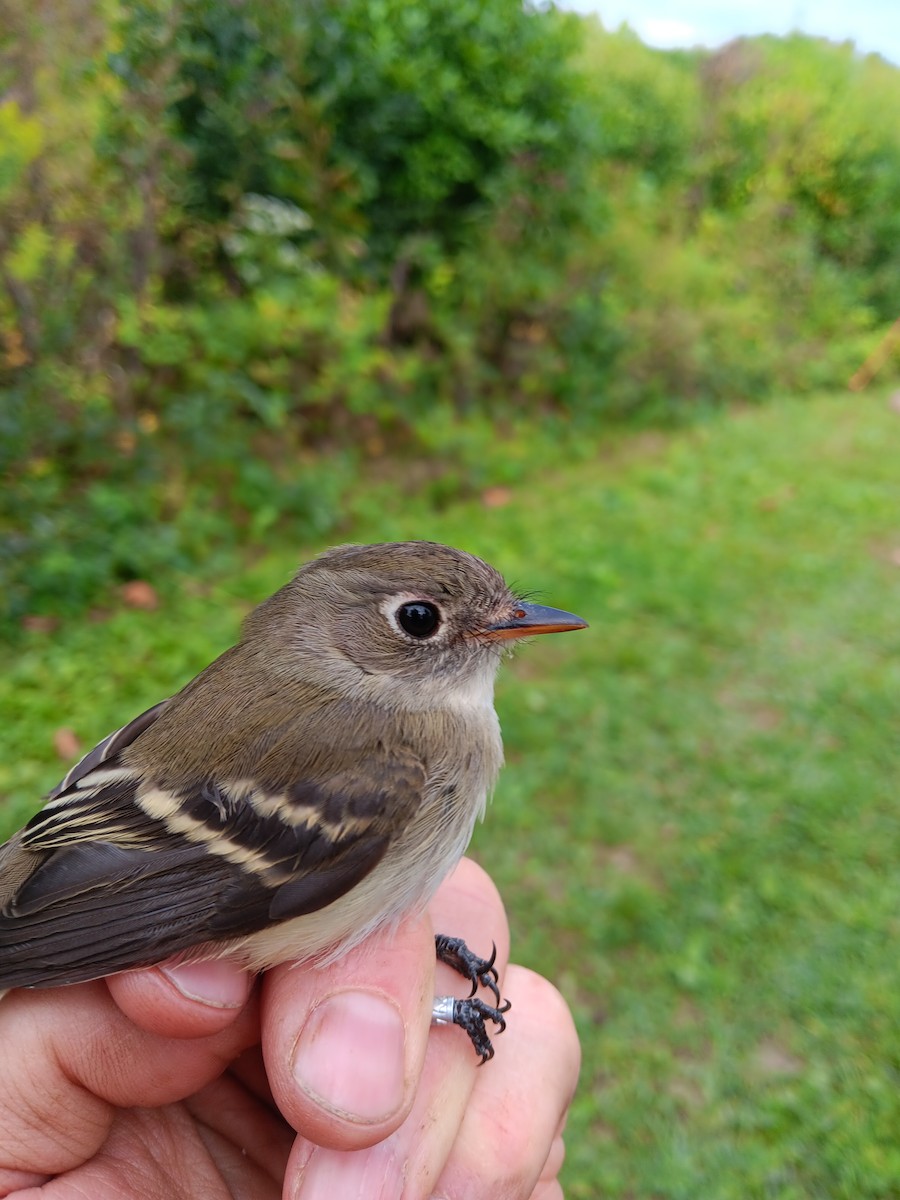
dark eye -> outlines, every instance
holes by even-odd
[[[423,602],[413,602],[401,605],[396,612],[397,621],[403,630],[413,637],[423,639],[432,635],[437,629],[440,623],[440,614],[438,608],[432,604]]]

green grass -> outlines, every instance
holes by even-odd
[[[350,536],[363,540],[422,535],[463,545],[494,561],[509,577],[591,620],[590,632],[534,642],[507,667],[497,696],[509,761],[474,850],[499,881],[512,915],[515,957],[555,978],[575,1008],[586,1059],[567,1137],[566,1196],[727,1200],[750,1197],[894,1197],[900,1194],[900,811],[894,762],[900,723],[900,418],[879,398],[827,397],[716,418],[688,432],[591,442],[582,435],[546,467],[541,437],[482,443],[478,481],[513,483],[505,507],[454,501],[440,511],[386,486],[357,490]],[[308,545],[270,554],[223,585],[162,583],[163,607],[156,613],[117,612],[104,622],[67,625],[53,635],[28,635],[0,681],[0,794],[9,798],[4,822],[10,830],[65,769],[53,756],[52,732],[68,724],[88,743],[182,682],[231,641],[243,610],[285,578]]]

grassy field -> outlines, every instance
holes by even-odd
[[[894,765],[900,715],[900,416],[883,397],[840,396],[721,416],[685,432],[551,446],[521,435],[485,450],[478,485],[504,487],[440,509],[384,484],[358,492],[348,536],[361,540],[421,536],[458,543],[492,560],[513,580],[590,619],[590,632],[535,642],[507,667],[497,695],[509,761],[474,852],[497,877],[512,914],[515,957],[557,979],[576,1012],[586,1053],[583,1078],[570,1123],[566,1192],[570,1198],[725,1200],[753,1197],[895,1197],[900,1195],[900,810]],[[312,546],[298,544],[269,554],[222,584],[162,580],[159,612],[124,611],[28,637],[0,678],[0,790],[8,832],[65,769],[52,745],[55,731],[67,725],[87,744],[184,681],[231,641],[245,608],[279,584]]]

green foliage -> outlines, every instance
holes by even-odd
[[[402,253],[406,242],[427,232],[445,250],[455,250],[471,242],[473,222],[495,207],[492,192],[509,177],[533,191],[554,172],[571,172],[571,161],[583,152],[574,112],[578,102],[576,80],[568,65],[577,25],[554,14],[536,14],[518,0],[462,0],[452,6],[437,0],[411,5],[401,0],[350,0],[338,8],[328,0],[305,5],[308,45],[306,60],[310,88],[332,130],[332,158],[358,185],[369,253],[389,267]]]
[[[646,419],[669,418],[724,398],[756,399],[778,387],[801,391],[845,383],[898,312],[896,242],[889,248],[881,232],[892,227],[900,199],[900,142],[895,129],[876,114],[900,102],[900,73],[880,60],[856,56],[851,48],[805,38],[741,40],[712,55],[659,54],[641,45],[627,30],[611,35],[590,24],[580,63],[590,78],[604,149],[596,177],[608,195],[612,220],[591,245],[588,258],[607,278],[606,322],[620,336],[609,408]]]
[[[900,308],[900,292],[895,265],[888,267],[896,251],[900,205],[900,138],[882,115],[900,105],[900,72],[874,56],[860,59],[849,45],[836,46],[796,35],[786,39],[764,38],[732,44],[709,61],[702,74],[706,119],[703,152],[696,161],[696,180],[716,206],[733,211],[763,205],[770,211],[769,226],[789,230],[792,238],[811,237],[817,253],[852,272],[861,302],[873,303],[881,320],[893,319]]]
[[[434,447],[465,463],[476,490],[461,502],[420,488],[369,468],[350,486],[346,538],[434,537],[483,553],[516,582],[590,619],[591,628],[568,639],[539,639],[504,667],[497,696],[508,760],[474,850],[498,882],[510,912],[514,959],[552,977],[573,1006],[585,1053],[582,1075],[566,1134],[565,1194],[577,1200],[651,1200],[800,1198],[882,1200],[898,1193],[900,970],[895,949],[899,897],[895,743],[900,710],[896,451],[900,420],[883,396],[863,398],[799,398],[711,418],[672,435],[618,433],[598,439],[541,422],[520,421],[502,433],[486,418],[455,419],[444,409],[428,424]],[[166,574],[160,612],[114,611],[103,623],[69,619],[52,635],[29,631],[0,676],[0,792],[6,833],[23,821],[66,768],[54,749],[54,732],[65,724],[86,746],[177,687],[233,641],[242,615],[327,541],[287,529],[264,558],[181,582]],[[505,486],[505,502],[486,506],[480,488]]]
[[[63,604],[82,605],[146,567],[197,562],[200,529],[224,548],[302,515],[312,531],[337,521],[348,461],[430,447],[444,489],[468,467],[437,446],[428,423],[454,411],[499,423],[538,413],[594,432],[603,421],[675,422],[719,404],[844,385],[900,312],[900,134],[890,116],[900,104],[900,72],[878,59],[805,37],[752,39],[714,53],[659,53],[590,20],[511,0],[405,3],[400,0],[146,0],[78,6],[7,0],[0,37],[0,462],[0,622]]]
[[[700,78],[694,63],[680,55],[662,54],[647,47],[626,27],[614,33],[605,33],[594,18],[585,21],[586,35],[577,63],[586,77],[590,99],[589,116],[596,125],[598,158],[639,171],[642,177],[658,186],[685,179],[701,126],[702,101]]]
[[[269,536],[274,526],[293,530],[296,537],[319,536],[334,526],[351,465],[345,454],[320,462],[291,442],[272,438],[268,431],[278,427],[278,414],[266,392],[263,404],[252,382],[210,369],[206,382],[219,384],[194,396],[175,397],[161,416],[147,408],[126,422],[115,416],[102,392],[68,408],[65,422],[47,428],[45,412],[35,408],[26,392],[6,391],[0,411],[0,472],[7,479],[0,506],[0,618],[10,624],[29,614],[77,613],[100,598],[109,601],[109,585],[195,568],[201,562],[210,571],[233,559],[237,544]],[[245,406],[253,419],[231,419]]]
[[[105,224],[111,213],[106,191],[114,189],[118,176],[97,155],[94,141],[113,84],[96,76],[108,36],[100,12],[48,23],[23,0],[8,0],[0,33],[0,76],[5,82],[0,134],[0,350],[0,389],[10,380],[10,371],[26,374],[39,363],[50,371],[41,385],[52,386],[53,367],[77,363],[79,371],[89,374],[106,339],[107,306],[111,293],[123,282],[114,272],[114,247],[121,228],[120,220]]]
[[[43,146],[43,137],[40,124],[37,120],[24,114],[16,102],[9,99],[0,104],[0,201],[4,201],[20,182],[27,166],[38,157]]]

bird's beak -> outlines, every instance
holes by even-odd
[[[580,617],[565,611],[523,601],[517,603],[510,618],[488,626],[482,631],[481,636],[491,640],[503,640],[586,628],[588,623]]]

